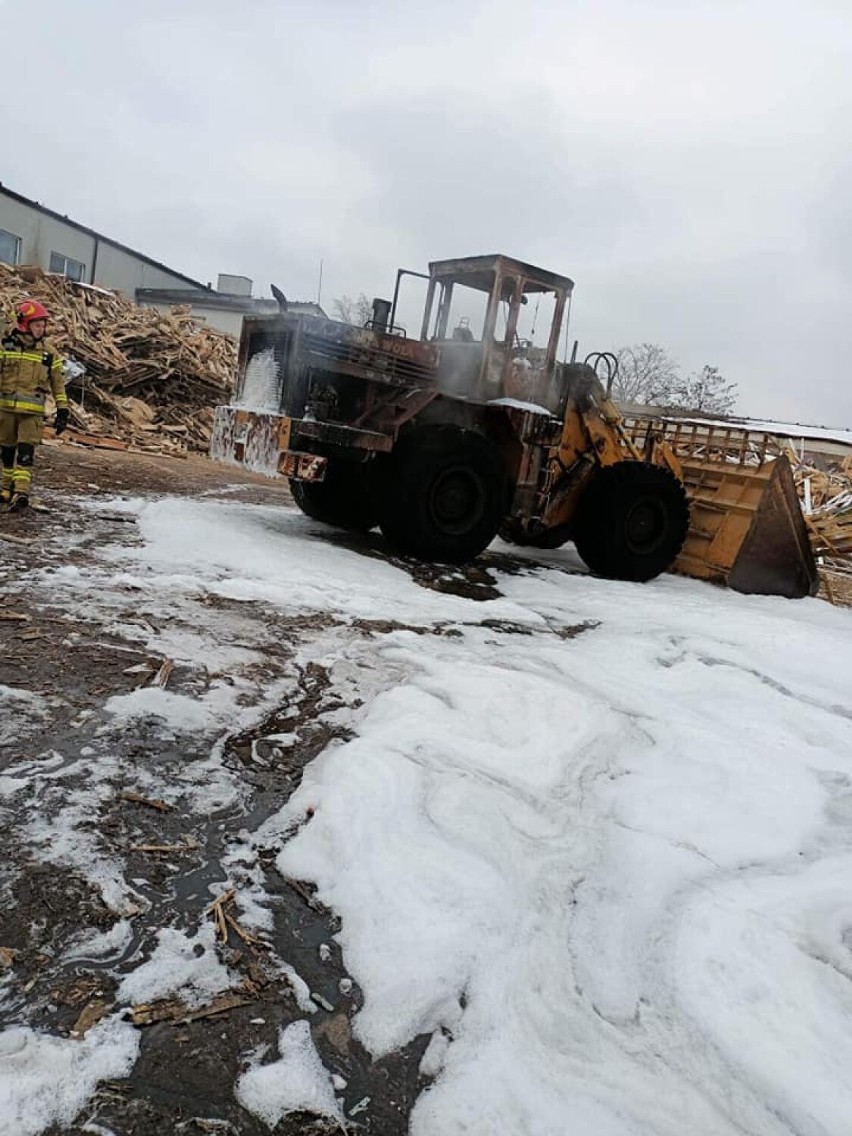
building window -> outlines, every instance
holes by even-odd
[[[50,255],[49,272],[60,273],[69,279],[77,281],[82,281],[85,274],[85,264],[59,253],[52,251]]]
[[[19,261],[21,243],[20,238],[4,230],[0,229],[0,261],[12,265],[16,265]]]

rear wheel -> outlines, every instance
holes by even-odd
[[[401,441],[391,458],[382,510],[381,528],[388,541],[402,554],[440,562],[461,563],[472,559],[485,549],[495,536],[508,505],[508,481],[499,449],[488,439],[474,432],[448,426],[420,427]]]
[[[375,502],[367,465],[329,460],[327,466],[324,480],[317,482],[290,480],[289,485],[294,500],[302,512],[312,518],[337,527],[359,531],[367,531],[378,523],[378,512]]]
[[[575,529],[575,542],[579,554],[592,571],[604,577],[646,582],[670,567],[683,545],[689,525],[689,506],[684,487],[668,469],[639,461],[625,461],[601,469],[584,495]]]

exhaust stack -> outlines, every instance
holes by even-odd
[[[389,329],[389,325],[391,309],[391,302],[387,300],[379,298],[374,298],[372,304],[372,317],[370,323],[370,327],[375,331],[381,333],[386,333]]]

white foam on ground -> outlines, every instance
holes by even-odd
[[[852,794],[852,716],[847,680],[852,668],[852,617],[815,601],[751,599],[673,579],[640,588],[544,572],[501,580],[501,587],[552,626],[601,619],[602,626],[571,640],[468,630],[462,642],[397,633],[372,652],[400,681],[373,701],[360,724],[359,737],[315,760],[289,804],[267,828],[310,818],[277,858],[281,872],[319,884],[319,898],[341,915],[344,961],[366,994],[355,1033],[378,1056],[443,1025],[452,1037],[435,1086],[414,1109],[413,1134],[539,1132],[758,1134],[846,1132],[840,1118],[852,1116],[852,1015],[847,1014],[846,979],[802,949],[803,934],[817,935],[822,956],[842,955],[851,894],[837,884],[852,867],[852,810],[829,815],[837,794]],[[803,905],[817,861],[836,857],[838,840],[845,850],[818,902]],[[716,886],[726,901],[713,903],[714,935],[693,928]],[[766,946],[750,929],[764,924],[766,887],[776,905]],[[796,1074],[802,1048],[809,1068],[826,1070],[811,1079]],[[764,882],[746,889],[749,873]]]
[[[122,979],[117,994],[119,1001],[128,1004],[137,1004],[177,995],[191,1008],[203,1005],[216,995],[236,986],[239,982],[218,959],[216,952],[215,931],[212,921],[200,926],[194,936],[172,928],[164,928],[157,933],[157,945],[150,959],[139,965]]]
[[[311,1037],[309,1025],[306,1021],[296,1021],[280,1031],[278,1042],[278,1060],[266,1065],[256,1064],[241,1076],[236,1085],[235,1094],[240,1104],[272,1129],[289,1113],[303,1110],[342,1121],[343,1116],[335,1097],[330,1075],[322,1063]]]
[[[22,1026],[13,1026],[0,1033],[0,1130],[7,1136],[36,1136],[53,1123],[63,1127],[71,1122],[102,1080],[125,1077],[130,1071],[138,1054],[140,1034],[133,1026],[113,1016],[97,1024],[81,1040],[54,1037]]]
[[[852,615],[819,602],[746,597],[686,580],[665,577],[642,587],[567,574],[578,565],[573,549],[512,552],[529,566],[524,575],[495,574],[504,598],[483,603],[420,588],[403,569],[321,540],[323,527],[291,511],[168,500],[134,506],[142,545],[105,551],[102,564],[40,582],[84,619],[124,621],[150,651],[168,633],[153,630],[175,614],[194,628],[204,594],[240,599],[256,624],[229,608],[205,630],[213,658],[221,641],[259,648],[268,615],[328,613],[338,625],[307,643],[298,665],[321,658],[336,687],[364,698],[359,713],[342,715],[357,737],[331,746],[309,767],[292,801],[239,845],[281,844],[279,869],[318,884],[318,897],[341,917],[343,962],[365,995],[355,1033],[378,1056],[425,1032],[437,1035],[425,1067],[437,1080],[414,1108],[412,1136],[594,1132],[595,1136],[790,1136],[847,1136],[852,1107],[852,1019],[848,999],[852,805]],[[39,813],[68,772],[46,771],[14,796],[41,858],[82,865],[97,849],[85,824],[111,789],[106,756],[52,820]],[[187,698],[210,724],[210,759],[193,763],[182,790],[200,789],[200,779],[237,792],[221,762],[221,731],[241,728],[296,690],[296,675],[278,673],[275,690],[251,661],[230,655],[232,691]],[[124,979],[141,1000],[195,987],[185,937]],[[397,632],[369,640],[348,624],[359,617],[455,627],[457,637]],[[262,881],[248,864],[248,910],[263,919]],[[162,721],[178,734],[187,724],[180,701]],[[296,1090],[267,1100],[270,1117],[298,1097]],[[529,634],[478,626],[483,620],[514,622]],[[598,628],[564,639],[564,627],[598,622]],[[203,648],[175,639],[176,661]],[[139,599],[138,617],[127,619],[128,586]],[[216,717],[219,698],[232,720]]]

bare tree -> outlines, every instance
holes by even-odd
[[[677,364],[665,348],[657,344],[643,343],[620,349],[617,353],[619,366],[613,389],[615,401],[647,404],[668,404],[671,393],[679,379]]]
[[[706,364],[700,372],[693,373],[685,379],[679,380],[672,394],[670,405],[706,414],[728,415],[735,407],[737,396],[737,384],[727,382],[716,367]]]
[[[362,291],[356,299],[346,294],[332,300],[332,309],[336,319],[345,323],[360,326],[364,326],[372,317],[372,303]]]
[[[689,410],[705,414],[725,415],[733,411],[737,396],[737,384],[727,382],[716,367],[707,364],[699,371],[685,377],[680,374],[677,363],[665,348],[656,344],[644,343],[620,349],[617,353],[619,368],[613,388],[615,401]]]

